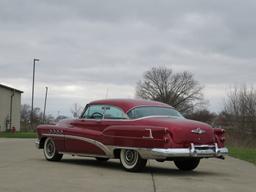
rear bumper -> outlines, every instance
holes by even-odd
[[[208,158],[213,157],[222,158],[226,155],[228,154],[228,149],[224,147],[225,148],[219,148],[217,144],[213,145],[194,145],[193,142],[189,148],[170,148],[166,149],[156,148],[146,150],[146,149],[139,151],[140,155],[144,158],[149,159],[163,159],[181,157],[189,157]]]

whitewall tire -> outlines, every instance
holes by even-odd
[[[136,150],[128,149],[122,149],[120,153],[120,161],[124,169],[128,171],[138,171],[142,169],[146,166],[147,161],[146,159],[142,159],[139,154]]]
[[[46,160],[53,161],[60,161],[62,158],[63,154],[59,154],[56,149],[55,144],[52,138],[46,138],[45,142],[44,143],[44,155],[46,159]]]

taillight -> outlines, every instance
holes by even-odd
[[[221,128],[214,128],[214,133],[217,135],[223,135],[225,132],[225,130]]]
[[[225,137],[223,135],[220,139],[220,141],[224,143],[225,141]]]
[[[220,128],[216,128],[214,129],[215,139],[219,146],[220,147],[224,146],[225,138],[224,136],[225,130]]]

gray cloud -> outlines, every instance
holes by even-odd
[[[29,102],[32,71],[32,58],[38,57],[36,83],[37,83],[36,99],[40,101],[43,94],[44,86],[48,85],[54,94],[49,97],[51,104],[51,111],[55,111],[61,103],[65,106],[65,101],[56,103],[58,97],[63,96],[67,103],[87,101],[91,99],[104,97],[107,87],[111,87],[112,97],[131,97],[134,92],[134,87],[144,72],[154,66],[166,66],[178,71],[188,70],[194,73],[196,79],[206,86],[205,93],[210,100],[212,110],[219,110],[215,103],[225,94],[225,90],[230,84],[241,83],[255,84],[256,78],[254,74],[256,69],[255,63],[256,49],[255,1],[235,1],[231,0],[215,1],[197,0],[199,1],[139,0],[122,1],[118,0],[66,1],[35,0],[13,1],[1,0],[0,5],[0,73],[1,82],[26,90],[23,96],[23,103]],[[69,106],[61,108],[64,113],[69,113]],[[78,97],[73,96],[75,91],[79,91]]]

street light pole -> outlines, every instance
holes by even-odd
[[[35,74],[35,63],[40,61],[39,60],[39,59],[34,58],[33,61],[33,74],[32,89],[32,97],[31,112],[31,117],[30,122],[31,120],[30,124],[31,122],[31,128],[33,131],[33,116],[34,102],[34,88]]]
[[[45,98],[44,105],[43,118],[43,123],[45,123],[45,116],[46,108],[47,98],[48,92],[48,88],[46,85],[45,89],[46,87]]]

